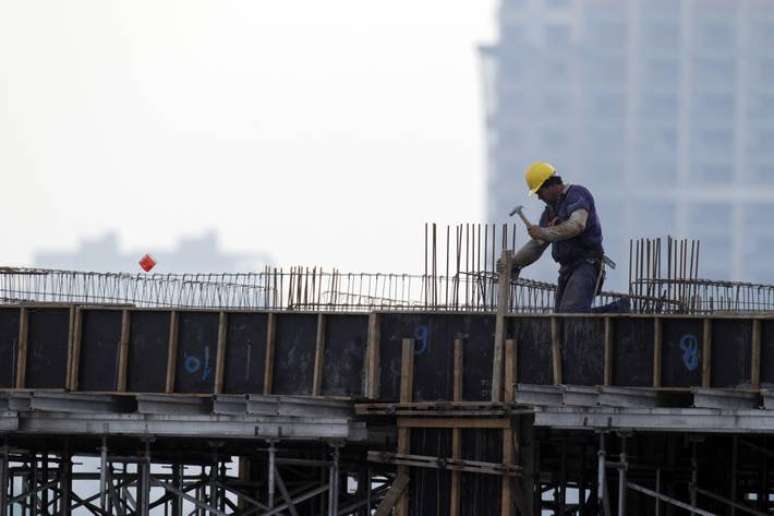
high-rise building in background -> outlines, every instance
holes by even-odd
[[[118,244],[118,237],[116,233],[109,233],[99,238],[83,240],[74,252],[51,251],[38,251],[34,257],[35,267],[96,272],[123,272],[138,273],[142,272],[137,261],[148,251],[158,263],[152,273],[235,273],[259,271],[272,262],[266,255],[234,254],[226,253],[221,249],[217,232],[211,231],[200,237],[182,238],[175,249],[167,250],[139,249],[132,251],[122,251]]]
[[[523,171],[531,161],[551,161],[566,180],[587,185],[595,195],[603,220],[608,254],[627,267],[629,238],[671,235],[702,240],[700,275],[710,278],[774,283],[774,231],[769,219],[774,210],[774,60],[774,2],[770,0],[501,0],[498,16],[499,42],[483,48],[488,156],[488,219],[499,221],[524,194]],[[624,287],[626,272],[617,272],[616,288]],[[535,219],[542,207],[529,205]],[[544,263],[537,276],[545,276],[548,268]]]

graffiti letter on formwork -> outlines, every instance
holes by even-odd
[[[428,347],[428,343],[429,331],[427,325],[423,325],[418,327],[415,331],[415,338],[419,345],[418,349],[415,348],[415,354],[419,355],[423,354],[427,351]]]
[[[700,357],[698,340],[696,336],[692,335],[684,335],[680,341],[680,347],[683,352],[682,357],[684,364],[689,371],[694,371],[698,368]]]

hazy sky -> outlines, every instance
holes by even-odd
[[[283,1],[52,1],[0,0],[0,167],[5,191],[0,206],[0,264],[29,265],[34,250],[73,248],[80,239],[118,229],[124,248],[169,249],[181,235],[196,235],[214,227],[221,233],[225,249],[237,252],[266,251],[282,264],[335,265],[345,270],[420,271],[425,220],[452,223],[481,220],[483,209],[485,155],[478,44],[494,41],[495,0]]]

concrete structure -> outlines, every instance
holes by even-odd
[[[774,252],[774,238],[765,216],[774,206],[774,151],[768,143],[774,136],[774,97],[769,86],[774,77],[774,3],[760,0],[502,0],[499,12],[499,42],[482,48],[488,140],[488,220],[500,221],[523,193],[522,173],[529,161],[550,160],[567,180],[588,185],[596,195],[603,216],[608,252],[620,262],[626,258],[629,237],[671,235],[702,239],[701,276],[762,282],[771,277],[774,265],[761,257]],[[545,280],[553,276],[553,267],[545,263],[537,276]],[[609,286],[623,289],[624,278],[619,273]],[[534,204],[535,218],[540,207]]]

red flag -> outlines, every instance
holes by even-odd
[[[150,254],[146,254],[140,259],[139,264],[144,271],[149,272],[157,263]]]

